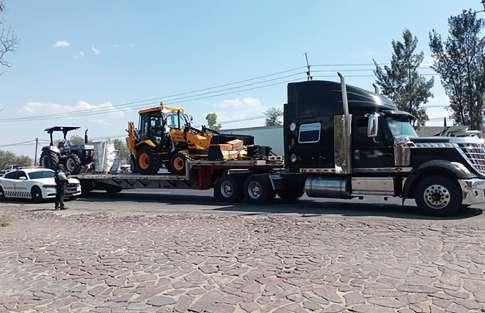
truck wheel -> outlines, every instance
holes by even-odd
[[[441,216],[448,216],[456,214],[462,207],[461,203],[462,198],[460,189],[456,181],[444,176],[431,176],[425,178],[417,184],[415,196],[415,200],[419,208],[422,209],[428,213]]]
[[[34,201],[39,202],[43,200],[41,189],[37,186],[33,186],[31,190],[31,199]]]
[[[173,152],[169,158],[169,164],[168,169],[171,173],[179,175],[185,175],[186,173],[186,160],[187,158],[185,154],[179,151],[175,152]]]
[[[232,175],[225,175],[217,180],[214,187],[214,198],[219,201],[227,202],[232,203],[241,201],[242,195],[242,182],[240,178]]]
[[[294,189],[289,189],[282,190],[277,192],[278,196],[284,201],[289,202],[295,201],[303,195],[305,191],[304,189],[304,185],[303,187]]]
[[[139,172],[143,174],[157,174],[158,171],[160,167],[160,164],[157,156],[155,152],[149,148],[145,146],[142,146],[139,151],[139,153],[137,159],[137,166],[136,166]]]
[[[55,170],[57,169],[59,161],[59,157],[57,153],[53,151],[47,150],[46,150],[41,153],[39,163],[41,167],[50,169]]]
[[[268,175],[262,174],[253,174],[247,178],[244,184],[244,196],[246,201],[253,203],[260,203],[269,202],[273,200],[275,196],[275,192],[271,183],[269,179]]]
[[[66,162],[66,169],[70,174],[75,175],[79,174],[81,172],[81,168],[82,166],[81,161],[78,155],[74,154],[71,154],[67,157]]]

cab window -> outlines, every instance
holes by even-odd
[[[301,124],[299,128],[298,142],[301,143],[315,143],[320,141],[321,129],[321,123],[309,123],[307,124]]]
[[[19,172],[17,171],[13,172],[11,172],[6,174],[4,177],[7,179],[18,179]]]

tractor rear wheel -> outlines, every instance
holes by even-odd
[[[171,154],[169,158],[169,162],[168,171],[174,174],[181,175],[185,175],[186,173],[186,166],[187,156],[183,153],[179,151],[176,151]]]
[[[81,171],[82,164],[80,159],[78,155],[74,154],[71,154],[67,157],[66,162],[66,169],[70,174],[75,175],[79,174]]]
[[[53,151],[49,150],[43,150],[40,157],[39,164],[44,168],[50,168],[48,169],[56,170],[58,166],[59,161],[59,157],[57,153]]]
[[[159,170],[160,166],[159,158],[153,150],[146,146],[141,146],[136,161],[136,167],[137,171],[143,174],[157,174],[158,170]]]

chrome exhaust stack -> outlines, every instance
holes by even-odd
[[[341,88],[343,107],[343,115],[336,115],[334,121],[334,156],[336,173],[343,174],[352,174],[351,153],[351,121],[352,117],[349,111],[348,100],[345,79],[341,73],[338,73],[341,83]]]

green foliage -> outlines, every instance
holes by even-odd
[[[417,71],[422,62],[424,57],[424,52],[416,53],[415,51],[417,47],[418,39],[408,30],[403,31],[403,42],[392,40],[393,54],[390,64],[383,67],[379,66],[375,60],[374,61],[376,68],[374,72],[377,78],[376,83],[381,89],[382,93],[390,98],[401,110],[406,111],[415,116],[414,126],[423,126],[428,117],[425,110],[422,105],[428,102],[429,97],[433,97],[430,91],[434,83],[433,77],[429,81]]]
[[[119,154],[120,160],[125,162],[126,163],[127,163],[130,157],[130,153],[127,145],[125,141],[120,139],[116,139],[113,141],[115,149],[119,151]]]
[[[449,37],[445,40],[434,30],[429,34],[430,38],[430,47],[435,61],[433,69],[440,74],[442,83],[450,100],[450,107],[453,112],[453,118],[457,124],[469,126],[473,129],[480,129],[482,112],[485,92],[485,39],[481,35],[481,31],[484,26],[484,20],[477,17],[475,13],[470,10],[464,10],[460,15],[452,16],[448,19],[449,31]]]
[[[31,158],[27,156],[18,156],[13,153],[9,151],[4,151],[0,150],[0,169],[4,169],[7,165],[31,166],[33,162]]]
[[[212,112],[213,113],[208,113],[205,118],[207,122],[209,128],[217,131],[221,129],[221,124],[217,124],[217,114]]]
[[[283,111],[281,108],[273,107],[267,110],[266,110],[264,114],[266,118],[265,123],[266,126],[280,126],[283,124],[282,123],[281,119],[283,115]]]
[[[74,135],[69,138],[70,143],[74,145],[80,145],[84,143],[84,139],[80,136],[76,135]]]

